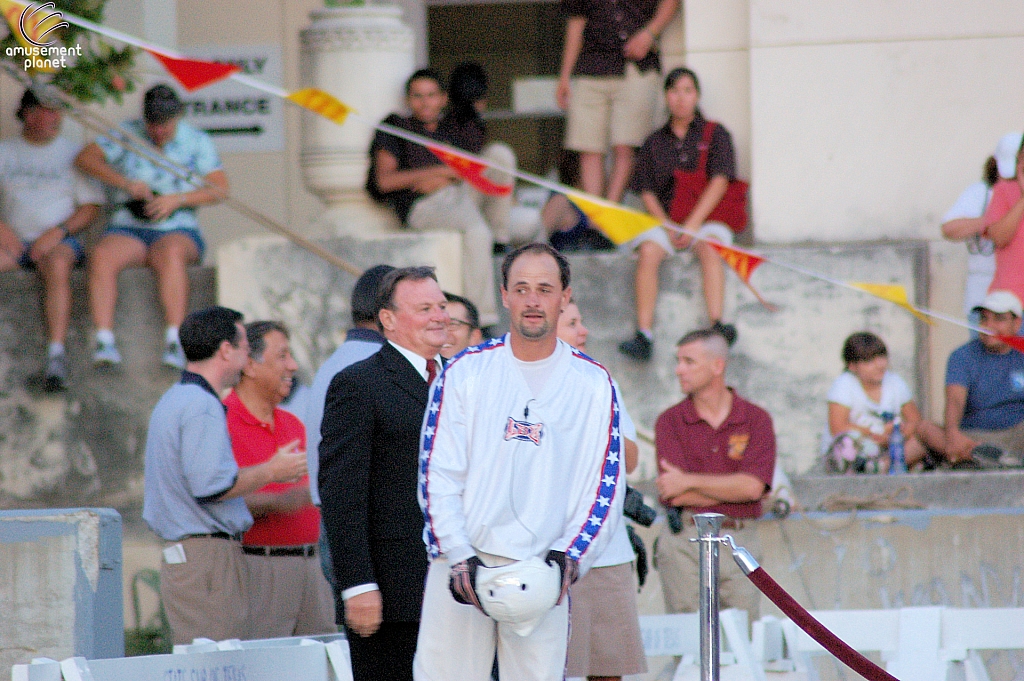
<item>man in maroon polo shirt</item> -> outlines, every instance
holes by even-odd
[[[655,544],[655,559],[662,583],[668,613],[695,612],[699,609],[699,544],[689,541],[697,535],[693,520],[694,513],[714,512],[724,514],[723,534],[731,534],[739,544],[758,555],[756,534],[749,525],[762,514],[761,501],[770,490],[775,464],[776,442],[771,418],[767,412],[742,398],[726,385],[725,376],[729,347],[737,335],[731,325],[689,332],[678,342],[676,374],[687,398],[660,414],[655,425],[657,455],[660,473],[656,483],[662,501],[669,511],[669,520]],[[752,620],[757,616],[758,594],[725,550],[720,561],[720,605],[746,609]]]
[[[333,595],[320,567],[316,552],[320,529],[320,511],[311,501],[308,477],[296,480],[270,484],[246,496],[245,501],[256,522],[243,536],[243,550],[249,575],[249,607],[252,638],[273,638],[335,632]],[[279,451],[306,451],[305,427],[298,418],[276,406],[289,394],[297,365],[290,351],[287,329],[278,322],[258,321],[245,326],[249,346],[249,360],[235,389],[226,399],[228,428],[236,461],[242,466],[251,466],[267,460]]]

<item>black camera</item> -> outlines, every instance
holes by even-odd
[[[624,499],[623,512],[624,516],[645,527],[650,527],[656,518],[657,512],[652,508],[644,503],[643,495],[632,487],[627,486]]]
[[[678,507],[668,507],[666,510],[666,521],[672,534],[678,534],[683,530],[682,509]]]

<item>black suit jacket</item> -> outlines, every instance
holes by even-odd
[[[409,622],[419,621],[428,561],[423,537],[424,520],[417,498],[420,433],[430,387],[408,360],[387,342],[378,353],[341,371],[332,381],[327,393],[321,432],[319,482],[322,505],[321,510],[334,565],[339,623],[343,614],[341,591],[365,583],[377,583],[382,595],[384,621]]]

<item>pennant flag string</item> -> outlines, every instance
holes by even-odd
[[[665,223],[644,212],[629,208],[516,168],[506,168],[492,161],[440,142],[394,126],[365,119],[349,106],[323,90],[309,87],[292,93],[244,74],[234,65],[190,59],[164,48],[67,12],[61,12],[65,21],[109,38],[144,50],[157,59],[182,86],[191,91],[225,79],[229,79],[294,103],[337,124],[343,124],[349,116],[372,128],[424,146],[473,186],[486,194],[507,195],[512,191],[512,185],[499,185],[483,175],[484,169],[489,168],[566,196],[616,244],[626,243],[645,231],[657,226],[709,243],[761,303],[773,311],[778,309],[766,301],[751,285],[750,278],[757,267],[766,262],[833,285],[868,293],[902,307],[919,319],[935,318],[981,333],[990,332],[955,318],[910,304],[905,287],[898,285],[840,281],[813,271],[733,246],[728,246],[671,223]],[[21,37],[16,21],[22,9],[31,5],[24,0],[0,0],[0,8],[17,39]],[[1024,352],[1024,340],[1012,338],[1004,341]]]

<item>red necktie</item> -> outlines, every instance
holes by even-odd
[[[427,359],[427,369],[428,373],[427,380],[428,385],[432,384],[437,374],[437,364],[436,360],[432,359]]]

